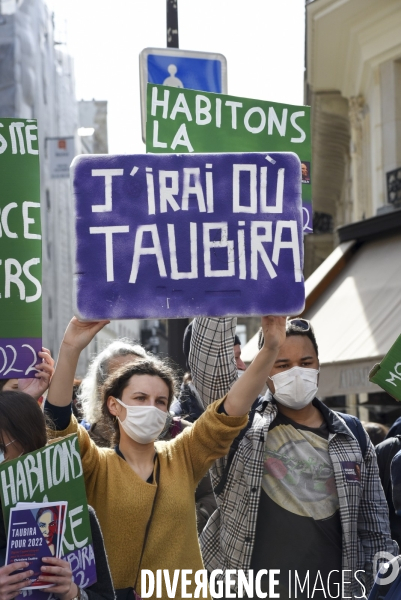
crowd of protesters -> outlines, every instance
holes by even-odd
[[[54,440],[76,432],[79,440],[96,562],[97,583],[81,590],[75,583],[68,561],[50,557],[42,568],[41,581],[52,584],[52,593],[61,600],[113,600],[132,600],[143,595],[141,571],[168,572],[171,582],[176,571],[201,572],[226,583],[219,595],[208,593],[206,597],[238,598],[238,572],[251,573],[257,583],[245,597],[314,598],[401,598],[401,588],[396,577],[386,583],[385,573],[398,571],[401,536],[401,467],[397,454],[401,449],[401,435],[369,422],[363,426],[357,418],[331,410],[318,399],[319,363],[318,344],[311,323],[301,318],[263,317],[259,337],[259,352],[248,369],[242,361],[235,318],[196,318],[186,329],[183,346],[188,370],[180,386],[168,362],[152,355],[141,346],[121,339],[113,342],[94,358],[83,381],[74,379],[80,354],[107,322],[81,322],[74,317],[66,329],[55,366],[49,351],[43,347],[34,379],[0,380],[0,463],[39,449]],[[14,599],[26,584],[28,562],[0,567],[0,600]],[[5,527],[0,517],[0,552],[4,565]],[[270,572],[282,573],[271,595]],[[293,574],[305,584],[292,596]],[[195,580],[187,586],[188,597],[195,597]],[[393,557],[376,575],[378,566]],[[171,597],[163,587],[161,598]]]

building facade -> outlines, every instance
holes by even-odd
[[[377,421],[389,425],[401,414],[399,403],[369,381],[369,373],[375,363],[379,363],[401,332],[401,272],[398,259],[401,251],[401,4],[398,0],[315,0],[306,4],[306,74],[305,101],[312,106],[312,152],[314,187],[313,205],[316,212],[315,234],[305,238],[306,310],[304,314],[315,325],[321,354],[320,392],[329,406],[355,414],[365,421]]]
[[[72,60],[55,38],[54,19],[45,3],[40,0],[25,0],[21,2],[8,1],[2,4],[3,11],[0,27],[0,116],[5,117],[36,118],[38,123],[40,158],[42,242],[43,343],[56,355],[65,328],[72,313],[71,280],[73,269],[72,226],[71,217],[72,211],[68,179],[51,179],[49,172],[49,163],[47,151],[48,139],[60,136],[74,136],[77,126],[77,109],[75,98]]]
[[[330,407],[359,416],[363,420],[391,424],[401,413],[400,404],[369,380],[369,373],[374,365],[380,362],[401,333],[401,184],[401,3],[397,0],[314,0],[306,3],[306,49],[305,104],[311,104],[314,234],[305,236],[306,307],[303,315],[314,325],[319,349],[320,369],[319,394]],[[243,359],[250,363],[257,351],[256,335],[244,348]]]
[[[40,157],[42,242],[43,343],[56,357],[66,327],[74,312],[73,291],[74,269],[74,210],[68,177],[51,178],[48,142],[52,138],[74,138],[75,154],[88,152],[95,153],[107,153],[107,101],[94,101],[76,103],[73,61],[64,42],[60,40],[55,25],[54,15],[43,0],[5,0],[1,4],[0,29],[0,117],[36,118],[38,122]],[[111,340],[120,337],[141,340],[140,321],[116,321],[107,326],[81,357],[77,375],[84,375],[91,356]],[[94,128],[90,136],[79,136],[77,131],[83,128]],[[90,116],[93,121],[92,125],[86,125]]]
[[[316,213],[314,226],[316,233],[305,238],[305,276],[309,276],[339,243],[336,228],[373,216],[384,210],[392,210],[395,206],[387,201],[387,174],[401,166],[401,3],[397,0],[342,0],[315,0],[306,4],[306,60],[305,103],[312,107],[313,205]]]

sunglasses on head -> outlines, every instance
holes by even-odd
[[[287,320],[287,328],[291,325],[303,330],[304,331],[309,331],[311,328],[311,324],[308,320],[301,318],[293,318],[295,319],[291,319]]]

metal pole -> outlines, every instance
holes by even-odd
[[[177,0],[166,0],[167,31],[167,48],[179,48],[178,23],[178,13]]]
[[[182,350],[183,342],[183,336],[185,329],[189,322],[189,319],[168,319],[168,351],[169,357],[175,361],[183,370],[186,370],[186,361]],[[179,48],[178,19],[178,11],[177,0],[166,0],[167,34],[167,48]]]

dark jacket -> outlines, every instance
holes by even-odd
[[[387,439],[392,438],[399,434],[401,434],[401,417],[398,417],[391,427],[388,432],[385,439]]]
[[[171,412],[177,416],[181,416],[186,420],[192,423],[196,421],[204,411],[204,408],[200,398],[194,385],[191,383],[182,383],[180,389],[180,393],[178,398],[174,400],[171,406]]]
[[[197,521],[197,525],[198,535],[200,535],[209,519],[217,507],[216,499],[214,494],[209,471],[199,483],[196,489],[195,494]]]
[[[375,448],[380,477],[389,509],[389,516],[391,532],[393,538],[399,545],[401,548],[401,517],[396,514],[393,501],[393,493],[391,481],[390,470],[392,460],[397,452],[401,450],[401,436],[396,436],[385,440],[376,446]]]
[[[389,561],[389,567],[382,567],[376,577],[375,583],[369,595],[368,600],[399,600],[401,597],[401,556],[398,556]],[[395,580],[391,577],[395,573],[399,573]],[[391,581],[388,584],[387,581]]]
[[[104,544],[102,532],[94,510],[91,506],[88,506],[89,516],[96,567],[97,582],[86,588],[85,591],[87,593],[89,600],[115,600],[115,594]]]

